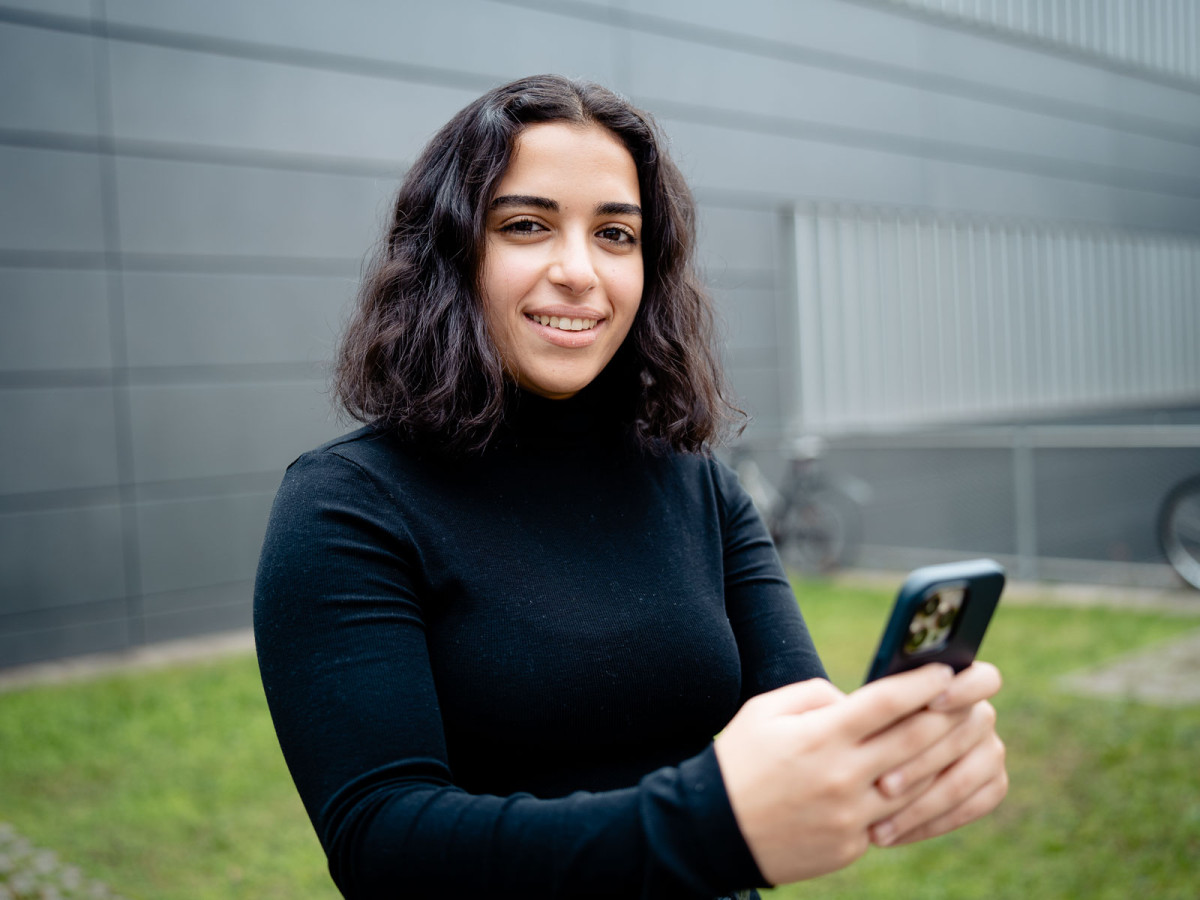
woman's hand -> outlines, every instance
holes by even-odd
[[[775,884],[807,879],[842,868],[866,852],[873,837],[880,843],[888,836],[907,841],[943,832],[988,811],[982,808],[993,793],[983,785],[995,779],[993,755],[980,749],[994,732],[979,705],[1000,686],[994,668],[954,677],[947,666],[934,665],[879,680],[847,696],[824,680],[803,681],[757,697],[747,703],[717,739],[715,749],[735,817],[764,878]]]
[[[890,797],[908,797],[912,800],[905,808],[870,827],[871,841],[882,846],[906,844],[943,834],[977,819],[994,809],[1007,794],[1008,780],[1005,765],[1005,747],[995,730],[996,712],[987,699],[998,691],[1001,682],[998,670],[989,663],[977,662],[957,676],[949,690],[930,706],[931,711],[967,711],[968,717],[940,742],[920,756],[882,777],[879,782],[880,791]]]

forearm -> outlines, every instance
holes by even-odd
[[[394,897],[399,884],[416,895],[523,897],[709,897],[762,882],[730,810],[711,749],[679,766],[654,772],[630,789],[544,800],[521,794],[505,798],[469,795],[457,788],[399,779],[394,772],[378,772],[340,793],[329,805],[333,813],[323,827],[332,875],[345,895],[352,898]]]

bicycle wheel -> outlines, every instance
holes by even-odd
[[[778,551],[785,564],[809,573],[824,573],[836,568],[843,558],[847,544],[847,527],[844,517],[836,506],[819,497],[813,497],[798,503],[790,504],[777,516],[770,529]]]
[[[1169,493],[1160,510],[1159,521],[1159,541],[1166,558],[1180,576],[1193,587],[1200,590],[1200,477],[1194,477],[1178,485]]]

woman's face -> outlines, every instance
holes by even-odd
[[[609,363],[629,331],[641,301],[643,282],[641,199],[635,162],[617,137],[602,127],[553,122],[530,125],[519,134],[512,158],[488,211],[482,282],[487,325],[508,371],[524,389],[551,399],[568,398],[589,384]]]

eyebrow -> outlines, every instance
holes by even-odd
[[[490,205],[491,210],[511,206],[531,206],[550,211],[559,211],[559,206],[557,202],[548,198],[529,195],[503,195],[495,198]]]
[[[641,207],[635,204],[619,202],[606,202],[598,205],[596,211],[600,215],[628,215],[642,217],[642,212]]]
[[[494,199],[490,205],[490,209],[497,209],[512,206],[530,206],[556,213],[560,208],[557,202],[548,198],[530,195],[502,195]],[[641,207],[635,204],[611,201],[598,204],[596,208],[596,215],[627,215],[641,217],[642,213]]]

